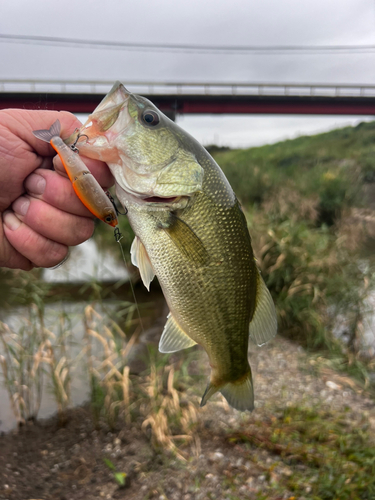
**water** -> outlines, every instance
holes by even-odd
[[[83,302],[66,302],[59,304],[46,304],[44,314],[45,328],[54,335],[49,338],[57,353],[59,349],[59,343],[58,339],[61,317],[64,313],[69,319],[69,323],[64,326],[68,333],[66,342],[68,359],[73,361],[71,367],[71,406],[77,406],[89,398],[90,390],[84,348],[84,337],[85,329],[83,320],[85,307],[89,304]],[[10,431],[16,424],[15,417],[12,412],[9,401],[9,395],[3,383],[2,374],[0,369],[0,432]],[[45,418],[50,416],[58,410],[52,391],[50,374],[48,373],[44,376],[42,403],[37,418]],[[16,333],[28,323],[29,315],[26,307],[18,307],[9,313],[2,316],[2,320]],[[118,301],[106,301],[105,310],[99,304],[95,305],[95,311],[104,316],[110,316],[116,307]],[[97,355],[100,348],[97,343],[92,342],[93,349],[92,354]],[[50,367],[44,362],[43,367],[47,372]],[[2,345],[0,343],[0,355],[4,354]]]
[[[72,248],[68,261],[56,269],[44,269],[42,276],[43,280],[50,283],[82,283],[95,280],[102,283],[110,281],[127,280],[128,274],[124,263],[117,261],[109,251],[100,252],[93,240],[89,240],[84,243]],[[54,333],[58,327],[59,317],[63,312],[68,315],[71,323],[69,347],[70,351],[70,358],[75,359],[80,354],[84,332],[83,314],[88,302],[82,301],[78,302],[69,302],[49,304],[45,305],[45,327]],[[72,376],[71,401],[73,406],[80,404],[87,399],[90,393],[85,364],[80,362],[73,367]],[[16,423],[10,406],[8,393],[2,382],[2,370],[0,370],[0,432],[8,431],[14,427]],[[6,313],[0,310],[0,319],[16,332],[27,322],[28,313],[25,307],[17,307]],[[58,410],[50,387],[45,386],[38,418],[45,418],[50,416]],[[114,309],[116,303],[105,301],[106,313]],[[4,354],[0,343],[0,355]]]
[[[124,263],[114,258],[113,254],[107,251],[99,251],[93,239],[91,239],[73,248],[72,247],[69,258],[63,265],[55,269],[44,269],[42,279],[47,282],[59,283],[64,282],[72,282],[76,283],[96,280],[100,282],[128,279],[128,274]],[[118,247],[119,256],[120,258],[120,250]],[[118,246],[114,240],[114,245]]]
[[[68,332],[66,343],[67,358],[71,363],[71,397],[70,406],[77,406],[88,400],[91,393],[88,374],[84,317],[85,309],[89,303],[85,301],[65,302],[46,304],[44,314],[45,328],[54,334],[50,340],[55,349],[57,360],[61,359],[59,336],[62,314],[66,315],[68,322],[63,330]],[[137,373],[137,366],[143,365],[139,371],[145,370],[144,357],[147,352],[146,344],[157,341],[160,337],[167,313],[165,301],[158,287],[154,287],[153,291],[147,294],[137,293],[137,298],[140,305],[143,322],[147,327],[132,350],[127,360],[127,364]],[[16,421],[11,409],[8,393],[2,379],[2,371],[0,368],[0,432],[7,432],[16,426]],[[18,334],[21,328],[28,324],[29,315],[27,307],[17,307],[5,314],[0,310],[0,319]],[[45,378],[41,408],[38,414],[38,418],[47,418],[57,412],[57,405],[53,395],[51,384],[51,376],[49,372]],[[95,303],[94,309],[103,319],[103,324],[110,325],[110,321],[114,319],[118,323],[116,316],[119,306],[124,307],[124,302],[106,299],[103,303]],[[102,358],[104,352],[102,343],[91,337],[91,354],[98,364]],[[102,320],[95,318],[96,325],[91,327],[103,335],[105,330],[101,327]],[[0,341],[0,355],[4,354],[2,343]],[[49,369],[48,365],[44,363],[45,370]],[[132,318],[137,319],[135,312]]]

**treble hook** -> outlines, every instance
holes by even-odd
[[[113,205],[116,212],[116,215],[127,215],[128,211],[129,210],[125,207],[124,206],[125,212],[123,213],[121,213],[118,209],[115,203],[115,201],[110,192],[108,191],[105,192],[107,196]]]
[[[74,153],[79,153],[79,150],[77,146],[76,148],[76,145],[78,141],[81,137],[86,137],[88,141],[89,137],[85,134],[78,134],[76,139],[75,141],[70,147]]]

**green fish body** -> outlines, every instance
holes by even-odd
[[[79,132],[88,136],[88,140],[80,146],[80,152],[88,157],[97,158],[107,162],[116,180],[116,194],[128,212],[129,220],[136,236],[131,248],[132,262],[139,268],[142,280],[147,288],[156,274],[170,310],[158,349],[163,353],[174,352],[198,344],[207,352],[211,368],[211,378],[202,400],[202,407],[215,392],[220,391],[231,406],[239,410],[252,410],[254,406],[253,384],[248,359],[248,335],[260,346],[276,335],[277,325],[273,301],[256,266],[245,217],[233,191],[222,171],[213,159],[197,141],[166,117],[148,100],[130,93],[117,82],[111,91],[98,106]]]

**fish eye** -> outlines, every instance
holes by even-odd
[[[142,118],[145,124],[153,126],[157,125],[159,123],[160,119],[159,115],[154,111],[150,110],[148,110],[143,113]]]
[[[109,215],[105,217],[105,221],[109,223],[110,222],[113,220],[114,220],[112,215]]]

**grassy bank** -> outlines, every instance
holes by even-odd
[[[225,173],[242,203],[246,205],[260,204],[284,188],[298,192],[303,198],[315,200],[320,222],[333,223],[345,207],[362,205],[362,187],[364,183],[371,183],[375,181],[375,122],[362,123],[355,127],[348,127],[313,136],[307,136],[257,148],[215,153],[214,157]]]
[[[363,418],[357,423],[358,427],[353,428],[344,412],[332,412],[322,407],[313,408],[296,406],[291,406],[283,409],[269,420],[255,420],[249,425],[241,425],[237,431],[228,433],[228,441],[233,444],[240,443],[248,446],[250,456],[252,447],[259,447],[279,457],[284,467],[282,470],[274,464],[264,470],[274,495],[279,492],[281,499],[285,491],[291,491],[290,499],[309,498],[323,500],[348,499],[372,499],[375,495],[375,483],[374,470],[375,450],[370,444],[372,440],[369,430],[367,418]],[[259,495],[258,499],[269,498],[269,495]]]
[[[312,370],[315,360],[292,343],[279,337],[262,349],[251,345],[250,362],[253,368],[256,392],[256,410],[250,414],[233,411],[217,394],[203,409],[198,407],[209,369],[205,354],[196,348],[168,357],[149,351],[147,355],[148,370],[136,376],[127,370],[126,344],[108,321],[87,308],[88,335],[92,345],[98,341],[102,347],[101,356],[91,353],[92,364],[90,370],[96,380],[90,404],[66,412],[66,421],[55,419],[22,428],[19,434],[0,435],[0,498],[10,500],[22,498],[58,498],[64,496],[73,500],[105,498],[163,499],[220,500],[269,499],[334,500],[338,499],[369,500],[374,496],[374,410],[372,402],[351,379],[328,371],[328,379],[315,376]]]

